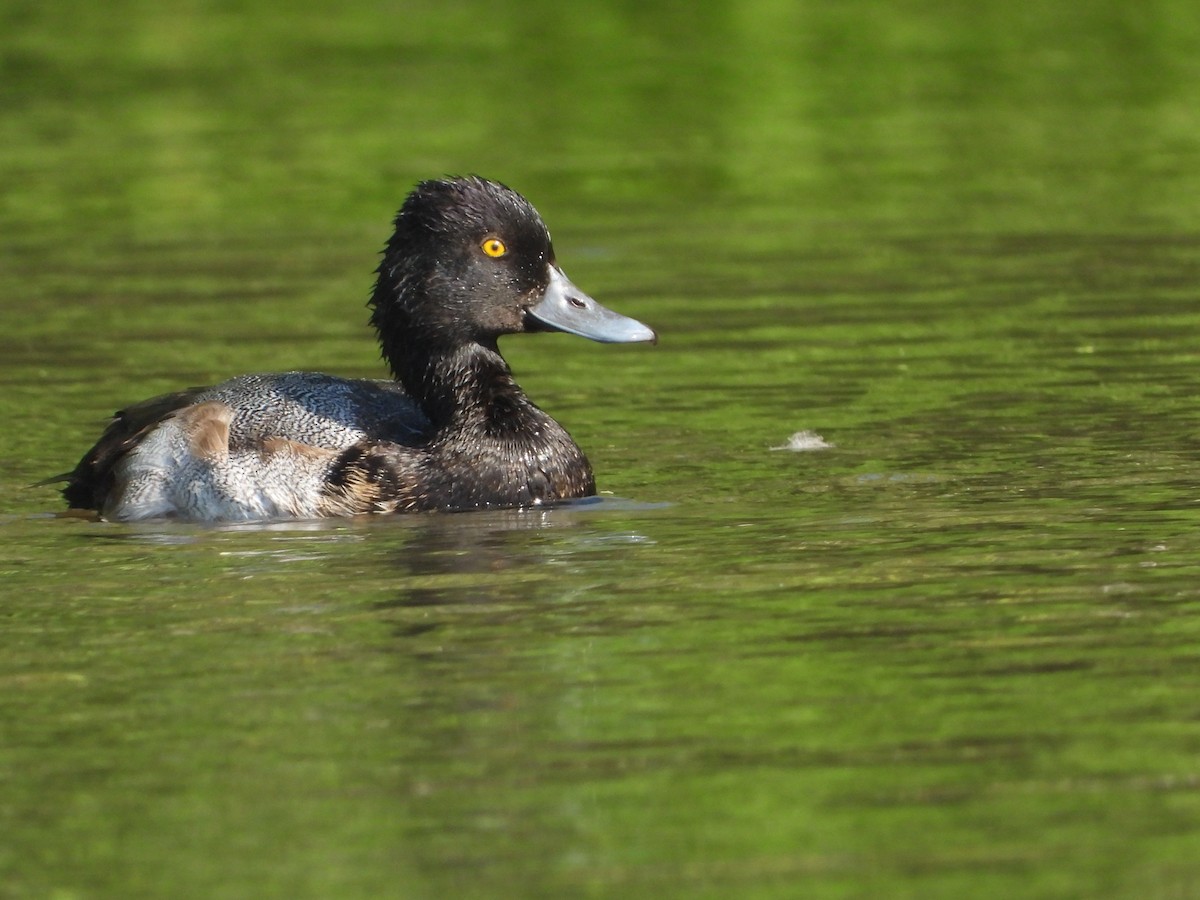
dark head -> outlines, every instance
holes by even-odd
[[[409,195],[396,217],[394,234],[386,246],[372,300],[372,324],[377,328],[386,358],[397,377],[405,378],[406,356],[448,353],[471,343],[494,349],[500,335],[530,331],[559,330],[606,342],[654,341],[654,332],[640,323],[609,311],[576,288],[557,265],[548,230],[531,204],[516,192],[499,183],[473,176],[421,182]]]

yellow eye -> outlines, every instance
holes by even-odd
[[[504,256],[508,249],[504,241],[496,237],[489,237],[482,242],[481,247],[484,253],[490,257],[497,258]]]

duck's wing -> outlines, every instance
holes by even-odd
[[[416,445],[426,438],[429,420],[396,382],[348,379],[318,373],[295,372],[239,376],[214,386],[193,388],[147,400],[117,412],[97,442],[72,471],[43,482],[67,481],[62,492],[71,508],[101,510],[114,489],[119,465],[156,427],[198,405],[216,401],[229,410],[225,443],[231,452],[261,451],[269,440],[280,439],[318,451],[340,452],[363,441],[382,441]]]
[[[98,510],[112,487],[114,476],[114,469],[123,456],[139,443],[155,426],[193,403],[210,389],[202,386],[151,398],[116,412],[98,441],[84,456],[72,471],[46,480],[43,484],[65,480],[67,484],[62,493],[71,508]]]
[[[239,376],[201,392],[199,399],[220,401],[235,410],[230,429],[230,445],[236,449],[250,449],[270,438],[280,437],[318,448],[341,451],[364,440],[390,441],[412,443],[421,440],[428,430],[428,420],[399,384],[387,381],[349,379],[313,372],[288,372]]]

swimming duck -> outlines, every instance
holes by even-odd
[[[557,263],[548,230],[530,202],[501,183],[473,176],[421,182],[410,194],[397,214],[368,306],[392,380],[347,379],[319,373],[252,374],[151,399],[121,410],[71,473],[62,492],[71,508],[97,511],[106,519],[126,521],[170,517],[203,521],[248,521],[398,512],[534,506],[596,493],[589,460],[561,425],[531,402],[515,381],[496,344],[500,335],[557,330],[603,342],[655,342],[656,333],[641,323],[608,310],[574,286]]]

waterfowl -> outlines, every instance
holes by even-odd
[[[350,379],[310,372],[242,375],[213,386],[194,388],[148,400],[117,412],[102,436],[67,476],[62,493],[72,509],[95,510],[107,519],[127,521],[168,517],[202,521],[246,521],[399,512],[534,506],[596,493],[590,462],[562,426],[533,403],[518,386],[496,343],[503,334],[557,330],[603,342],[656,341],[656,333],[641,323],[608,310],[574,286],[556,262],[549,231],[526,198],[497,182],[473,176],[421,182],[407,197],[395,220],[368,304],[391,380]]]

